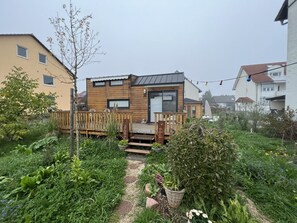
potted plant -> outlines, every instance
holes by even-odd
[[[160,143],[154,142],[152,145],[152,150],[156,152],[159,152],[161,149],[162,145]]]
[[[184,187],[182,190],[182,186],[179,179],[172,174],[167,174],[164,178],[164,184],[163,184],[166,194],[169,206],[175,208],[179,207],[180,204],[185,192],[185,191]]]
[[[126,149],[128,145],[128,140],[120,140],[118,144],[119,149],[122,150]]]

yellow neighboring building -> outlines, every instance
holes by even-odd
[[[14,66],[18,67],[22,67],[25,72],[33,79],[37,79],[39,84],[37,91],[46,93],[54,93],[58,96],[56,100],[58,109],[69,110],[70,106],[70,89],[72,86],[72,82],[69,73],[71,73],[69,69],[44,45],[32,34],[0,34],[0,87],[5,78],[12,70]]]

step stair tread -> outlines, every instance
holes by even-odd
[[[128,148],[124,150],[126,151],[124,152],[134,153],[143,154],[147,155],[151,153],[150,152],[149,150],[144,150],[136,149]]]
[[[152,135],[134,135],[130,137],[130,139],[137,140],[148,140],[153,141],[154,140],[154,136]]]
[[[130,142],[127,144],[134,146],[139,146],[148,147],[152,147],[152,144],[148,143],[140,143],[134,142]]]

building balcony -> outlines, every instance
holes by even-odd
[[[286,91],[284,90],[280,90],[282,91],[275,91],[275,96],[281,96],[286,94]]]

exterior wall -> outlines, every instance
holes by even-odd
[[[241,74],[240,77],[241,77],[238,82],[235,91],[235,102],[238,98],[243,97],[248,97],[256,102],[257,101],[257,97],[258,91],[256,84],[251,80],[250,82],[246,81],[246,78],[242,76],[247,76],[247,73],[243,70],[241,70]],[[247,106],[237,105],[236,107],[235,105],[235,110],[238,111],[242,110],[242,109],[244,106],[244,110],[250,110],[248,109],[252,106]]]
[[[189,81],[190,80],[185,79],[185,83],[184,98],[187,98],[195,100],[199,100],[199,90],[194,84]]]
[[[39,84],[37,92],[52,93],[56,93],[58,97],[57,97],[56,101],[59,109],[65,110],[69,110],[70,106],[70,89],[72,86],[71,81],[64,66],[53,57],[51,53],[50,53],[32,37],[33,36],[0,36],[0,57],[1,61],[0,72],[0,88],[1,86],[1,82],[4,81],[6,76],[10,73],[14,66],[18,67],[22,67],[25,72],[29,75],[31,79],[37,79]],[[22,58],[17,55],[17,45],[27,48],[28,56],[27,58]],[[45,85],[43,82],[43,75],[46,75],[54,77],[54,85]],[[43,64],[39,62],[39,52],[47,56],[47,63]]]
[[[183,111],[183,84],[176,86],[164,86],[160,87],[156,86],[131,86],[131,79],[124,80],[124,86],[109,86],[108,80],[105,87],[93,87],[93,82],[89,79],[87,79],[87,97],[88,109],[94,109],[97,111],[104,111],[107,106],[107,99],[130,99],[130,109],[120,109],[120,111],[133,113],[133,122],[139,123],[143,120],[148,121],[148,93],[152,91],[178,90],[178,111]],[[144,88],[147,91],[144,94]]]
[[[270,109],[279,110],[281,110],[285,108],[285,102],[283,101],[271,101],[270,104]]]
[[[293,63],[297,61],[297,2],[294,0],[289,0],[288,6],[289,5],[290,6],[288,9],[288,34],[287,55],[287,63],[289,64]],[[296,87],[297,79],[297,64],[290,66],[287,67],[287,73],[286,100],[285,105],[286,103],[286,108],[295,109],[297,109],[297,102],[296,97],[297,91]]]
[[[106,85],[101,87],[93,87],[93,82],[89,79],[87,79],[87,99],[88,109],[94,109],[98,112],[103,112],[107,107],[107,100],[114,99],[130,99],[130,84],[131,86],[130,80],[123,80],[123,83],[124,82],[122,86],[111,86],[109,85],[109,81],[106,81]],[[121,111],[126,112],[131,111],[128,109],[121,109]],[[130,108],[131,106],[131,99],[130,101]]]

